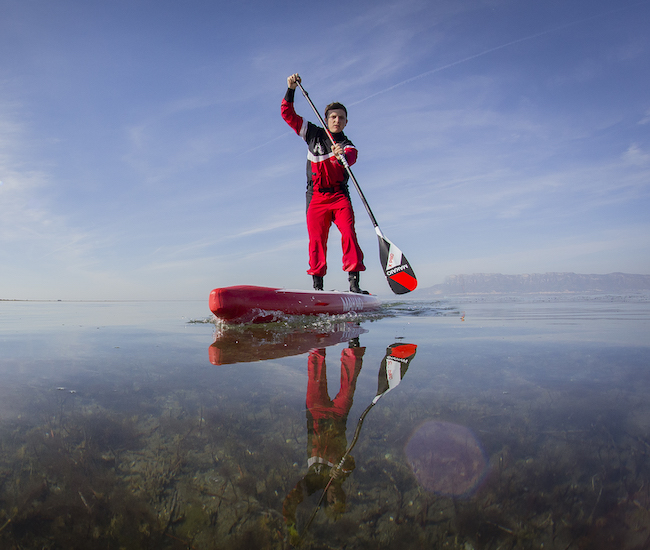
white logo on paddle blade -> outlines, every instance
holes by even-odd
[[[401,250],[390,241],[386,239],[390,246],[389,247],[388,259],[386,267],[386,270],[388,270],[400,265],[401,265],[402,261],[402,254]]]

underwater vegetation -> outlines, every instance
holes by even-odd
[[[394,392],[369,414],[354,453],[356,468],[342,486],[347,496],[344,511],[322,510],[300,544],[305,549],[385,549],[434,548],[460,550],[550,549],[641,549],[650,546],[650,409],[647,400],[622,395],[619,391],[522,386],[516,396],[489,387],[462,400],[441,388],[438,394]],[[305,471],[307,437],[304,410],[286,404],[282,395],[262,392],[249,395],[247,400],[228,399],[227,390],[176,389],[152,384],[133,394],[115,396],[115,408],[103,397],[51,391],[32,399],[21,415],[0,422],[0,548],[5,549],[245,549],[291,549],[282,514],[282,501]],[[488,467],[473,490],[461,497],[430,490],[418,482],[404,450],[417,427],[433,421],[465,426],[479,439]],[[319,496],[314,494],[298,513],[298,523],[304,525]],[[427,479],[434,479],[437,473],[429,470]]]

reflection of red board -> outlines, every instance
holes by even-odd
[[[235,323],[253,322],[258,323],[272,321],[278,317],[277,313],[292,315],[340,314],[350,312],[356,312],[377,310],[380,306],[380,302],[377,296],[347,292],[330,291],[332,292],[292,290],[244,285],[213,289],[210,294],[209,303],[210,309],[216,317],[226,322]]]
[[[367,331],[357,324],[350,322],[338,323],[321,331],[309,330],[300,330],[284,334],[276,329],[263,328],[259,325],[248,327],[244,330],[234,328],[218,333],[214,342],[209,349],[209,358],[211,363],[215,365],[221,365],[250,362],[288,357],[306,353],[315,348],[322,348],[345,342],[358,337]]]

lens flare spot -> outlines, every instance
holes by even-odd
[[[487,469],[487,459],[484,451],[471,430],[463,426],[447,422],[429,421],[420,426],[411,436],[405,448],[406,456],[414,474],[422,486],[428,490],[441,495],[458,497],[469,496],[477,488],[484,477]]]

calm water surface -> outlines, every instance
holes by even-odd
[[[254,327],[223,327],[210,318],[206,302],[0,302],[0,548],[78,549],[391,548],[507,549],[522,548],[593,549],[650,548],[650,302],[647,296],[552,297],[472,298],[387,303],[381,313],[371,317],[303,318]]]

